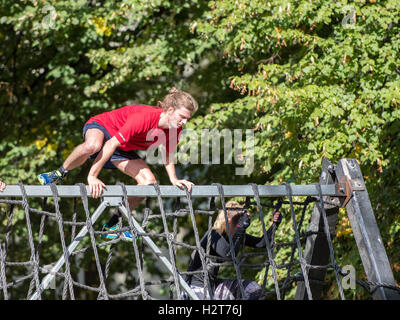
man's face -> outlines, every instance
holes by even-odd
[[[169,127],[172,128],[179,128],[186,124],[189,118],[190,120],[191,116],[191,112],[187,109],[183,107],[182,107],[175,109],[171,108],[168,110],[169,118]]]

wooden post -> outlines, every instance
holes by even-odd
[[[395,286],[395,281],[380,233],[377,224],[362,174],[358,162],[354,159],[343,159],[338,162],[335,172],[337,176],[338,181],[343,181],[347,178],[350,179],[352,194],[350,199],[345,206],[364,268],[368,281],[376,283],[385,284],[391,286]],[[400,295],[398,291],[394,289],[383,287],[378,287],[372,294],[374,300],[400,300]]]
[[[377,288],[372,294],[373,300],[400,300],[400,295],[398,291],[386,286],[396,286],[391,268],[372,208],[370,200],[358,162],[354,159],[341,159],[335,167],[325,157],[322,164],[321,184],[337,184],[346,196],[339,198],[333,198],[329,196],[324,196],[324,201],[328,203],[324,206],[328,221],[331,238],[335,236],[335,229],[339,208],[345,206],[367,278],[369,282],[384,285]],[[310,224],[307,231],[316,232],[321,232],[321,234],[313,235],[307,238],[304,254],[307,264],[318,265],[325,265],[329,263],[329,249],[326,238],[323,232],[323,223],[321,213],[315,204]],[[314,299],[320,298],[325,277],[325,270],[309,269],[310,288]],[[299,281],[295,299],[300,300],[308,299],[303,280]],[[319,283],[312,283],[315,279]]]

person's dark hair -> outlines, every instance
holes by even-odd
[[[165,111],[169,109],[171,107],[175,110],[178,108],[183,107],[189,110],[193,114],[197,111],[198,107],[198,105],[195,99],[188,93],[180,90],[174,87],[170,89],[168,94],[166,95],[162,101],[158,101],[157,105]]]

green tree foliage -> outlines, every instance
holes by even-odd
[[[82,141],[81,131],[85,121],[92,115],[131,103],[156,104],[172,85],[190,91],[199,102],[200,110],[187,126],[200,133],[202,129],[253,129],[255,139],[254,170],[247,176],[235,175],[235,165],[194,165],[180,166],[179,173],[193,179],[198,184],[217,182],[228,184],[278,184],[285,182],[304,184],[316,182],[319,178],[322,157],[328,157],[333,164],[342,158],[355,158],[359,161],[383,239],[397,280],[400,272],[400,257],[395,245],[400,233],[400,223],[395,210],[399,207],[397,178],[400,148],[399,33],[399,4],[397,0],[323,1],[294,0],[266,1],[169,1],[165,0],[143,1],[136,0],[18,1],[2,0],[0,24],[0,116],[3,123],[0,129],[0,179],[8,183],[36,184],[36,174],[59,166],[76,145]],[[335,244],[344,264],[354,263],[358,256],[345,214],[341,212]],[[103,170],[101,176],[108,185],[120,181],[129,184],[133,181],[120,173]],[[68,183],[86,182],[89,163],[71,172]],[[169,183],[162,168],[154,167],[161,183]],[[252,233],[261,232],[261,224],[253,220]],[[289,228],[288,218],[281,230]]]
[[[234,1],[215,1],[209,3],[210,9],[206,18],[196,23],[196,34],[211,43],[228,67],[225,71],[225,81],[229,81],[231,87],[243,96],[230,103],[224,102],[212,105],[209,114],[194,121],[195,125],[250,127],[255,129],[255,168],[249,180],[275,184],[287,181],[300,184],[312,183],[318,180],[322,157],[326,157],[335,162],[342,158],[356,158],[360,163],[383,238],[395,271],[399,271],[399,255],[393,244],[399,237],[398,229],[399,221],[395,210],[398,206],[396,177],[398,176],[399,92],[399,4],[395,1],[338,1],[334,2],[320,1]],[[349,264],[356,260],[356,250],[347,250],[354,241],[348,233],[349,226],[345,219],[338,219],[341,228],[338,233],[343,259]]]

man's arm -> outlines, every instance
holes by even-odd
[[[104,183],[99,179],[97,177],[104,165],[110,158],[114,152],[116,148],[120,145],[120,143],[115,136],[109,140],[105,143],[103,147],[98,154],[90,170],[87,178],[89,185],[91,194],[93,198],[97,198],[101,195],[103,187],[106,187]]]
[[[174,153],[168,153],[163,147],[162,149],[162,153],[164,164],[165,167],[169,177],[172,184],[180,188],[181,190],[185,185],[190,193],[191,189],[191,187],[195,184],[187,180],[182,179],[178,179],[176,175],[174,160]]]

